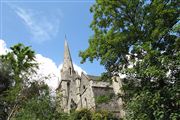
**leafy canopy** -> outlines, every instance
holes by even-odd
[[[180,13],[177,0],[115,0],[111,1],[107,0],[96,0],[96,3],[92,6],[90,10],[93,14],[93,20],[90,26],[94,33],[89,40],[89,47],[85,50],[80,52],[80,57],[81,55],[83,64],[88,58],[91,62],[95,59],[99,59],[101,64],[104,65],[108,72],[103,75],[106,77],[111,77],[120,73],[128,74],[124,82],[123,88],[125,92],[125,99],[128,119],[176,119],[180,118],[180,110],[178,109],[180,105],[179,97],[180,87],[180,46],[180,37],[179,13]]]

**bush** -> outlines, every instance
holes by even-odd
[[[77,111],[76,111],[70,114],[70,120],[93,120],[91,119],[92,117],[92,112],[87,109],[82,109]]]
[[[118,118],[114,116],[113,115],[113,114],[107,111],[91,111],[87,109],[80,109],[82,110],[74,111],[76,112],[70,114],[70,116],[69,120],[118,120]]]
[[[95,97],[95,100],[97,104],[106,103],[110,101],[115,95],[112,93],[106,95],[102,95]]]
[[[118,118],[114,116],[111,112],[102,110],[101,111],[97,111],[93,113],[92,120],[118,120]]]

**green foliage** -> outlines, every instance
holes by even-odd
[[[54,98],[50,95],[48,86],[41,82],[38,82],[38,80],[32,80],[31,77],[32,73],[36,73],[35,71],[38,66],[38,65],[35,60],[35,52],[30,49],[30,47],[27,47],[22,44],[18,44],[11,47],[11,52],[10,52],[6,55],[4,55],[0,56],[0,85],[4,86],[0,88],[0,119],[15,120],[28,120],[32,119],[37,120],[35,119],[42,120],[67,120],[69,116],[67,114],[60,111],[57,112],[54,104],[53,101]]]
[[[90,110],[86,109],[82,109],[77,111],[76,111],[72,113],[71,112],[70,119],[71,120],[91,120],[92,116],[92,112]]]
[[[7,94],[12,94],[7,96],[7,100],[11,101],[15,101],[14,100],[21,90],[23,86],[27,85],[28,83],[29,78],[28,78],[31,73],[34,72],[35,67],[37,67],[37,64],[35,62],[35,55],[34,51],[32,51],[29,47],[25,47],[23,44],[19,43],[20,44],[15,45],[12,47],[11,48],[12,52],[10,52],[6,55],[2,55],[1,58],[2,62],[6,63],[10,66],[11,70],[11,72],[9,73],[12,77],[14,81],[14,86],[7,91],[5,91],[9,93]]]
[[[26,94],[31,94],[26,97],[28,98],[23,98],[27,100],[23,103],[21,103],[21,108],[19,108],[18,112],[14,118],[15,119],[41,119],[50,117],[48,115],[50,114],[46,114],[51,110],[46,108],[50,108],[49,106],[50,101],[48,97],[45,96],[47,95],[38,95],[40,94],[39,87],[37,85],[33,84],[30,88],[27,88],[29,89],[24,91],[29,92]],[[45,91],[40,91],[43,92],[47,92]],[[34,91],[35,93],[31,92]]]
[[[101,111],[97,111],[93,112],[92,119],[93,120],[121,120],[119,118],[114,115],[113,114],[113,113],[103,110],[99,110]]]
[[[26,88],[28,84],[29,85],[27,81],[29,80],[28,78],[31,73],[34,72],[34,68],[35,68],[37,64],[36,64],[34,59],[35,57],[34,51],[33,51],[28,47],[23,46],[25,45],[18,43],[20,44],[14,45],[16,46],[11,47],[11,52],[10,52],[5,55],[0,56],[0,60],[2,64],[1,69],[2,71],[4,68],[4,66],[9,68],[7,72],[5,72],[7,76],[6,78],[4,77],[1,81],[5,86],[6,89],[3,90],[3,93],[1,93],[2,98],[1,99],[1,103],[3,103],[4,108],[3,108],[6,112],[7,119],[10,119],[11,117],[16,111],[20,105],[24,96],[23,93],[24,88]]]
[[[110,99],[111,101],[114,96],[114,94],[112,93],[109,94],[97,96],[96,95],[95,100],[97,104],[106,103],[110,101]]]
[[[30,80],[32,73],[35,73],[36,68],[38,67],[34,59],[35,57],[34,51],[33,51],[28,47],[25,46],[21,44],[18,44],[10,48],[12,51],[6,55],[1,56],[0,59],[0,85],[3,85],[3,87],[0,87],[0,119],[15,120],[95,120],[102,119],[109,120],[113,117],[109,117],[112,116],[107,112],[93,112],[86,109],[85,109],[78,111],[73,111],[75,112],[68,114],[61,111],[63,110],[57,110],[57,106],[55,103],[55,98],[53,98],[50,94],[48,86],[41,82],[39,84],[38,80]],[[57,99],[61,100],[61,98]]]
[[[130,102],[129,100],[127,107],[128,105],[127,114],[129,114],[126,119],[145,119],[149,120],[153,119],[157,119],[157,118],[161,120],[167,119],[174,120],[178,120],[180,116],[179,117],[179,112],[178,103],[176,103],[175,100],[178,102],[178,97],[176,94],[178,93],[177,89],[165,87],[166,88],[164,88],[160,90],[144,90],[141,92],[135,94],[131,100]]]
[[[80,109],[82,110],[74,111],[76,112],[70,114],[69,120],[118,120],[118,118],[116,117],[111,113],[107,111],[91,111],[87,109]]]
[[[0,86],[1,84],[0,91],[0,96],[2,92],[8,89],[11,85],[12,81],[12,76],[8,73],[11,73],[11,69],[10,65],[6,62],[2,62],[0,59]]]
[[[52,102],[52,96],[49,96],[49,91],[47,85],[43,85],[33,84],[32,85],[27,91],[29,93],[30,91],[30,95],[29,98],[25,101],[27,102],[22,103],[21,107],[18,111],[18,112],[13,118],[13,119],[18,120],[30,119],[39,120],[49,120],[53,119],[60,120],[66,120],[66,119],[68,116],[64,113],[59,113],[57,112],[55,107]],[[34,94],[33,95],[33,90],[36,93]]]
[[[6,119],[7,114],[5,110],[7,106],[5,102],[4,103],[4,98],[6,95],[4,92],[10,88],[12,83],[12,78],[10,74],[8,73],[11,73],[11,70],[9,65],[5,63],[0,60],[0,119]]]
[[[13,75],[14,75],[18,76],[14,78],[18,79],[18,77],[22,77],[23,76],[19,76],[23,74],[23,72],[31,72],[34,70],[31,68],[36,67],[37,64],[35,64],[35,52],[29,47],[22,45],[24,44],[18,43],[20,44],[15,45],[9,49],[11,49],[11,53],[10,51],[7,55],[2,55],[1,57],[3,61],[8,61],[12,68]]]
[[[93,113],[92,120],[120,120],[116,117],[111,113],[107,111],[104,111],[100,110],[102,111],[97,111]]]
[[[161,120],[168,119],[179,119],[180,109],[178,109],[180,105],[179,99],[180,83],[180,56],[179,21],[179,16],[180,10],[178,7],[178,0],[120,0],[116,1],[102,0],[96,0],[96,3],[92,6],[90,10],[93,14],[93,20],[90,26],[94,32],[94,34],[89,40],[89,47],[84,51],[79,53],[84,63],[88,58],[91,62],[95,59],[99,59],[101,64],[104,65],[107,71],[103,76],[109,78],[120,73],[127,73],[127,78],[123,80],[123,88],[125,92],[124,100],[126,104],[126,117],[129,119],[142,119],[146,120],[155,119]],[[133,67],[128,67],[129,65],[133,65]]]

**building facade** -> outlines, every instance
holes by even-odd
[[[57,99],[58,98],[62,100],[58,100],[57,104],[59,104],[60,109],[66,112],[70,112],[74,110],[82,109],[83,108],[87,108],[90,110],[106,110],[112,112],[117,115],[121,117],[125,116],[124,115],[124,112],[122,107],[123,103],[121,99],[121,98],[118,97],[118,94],[121,94],[120,87],[121,89],[121,82],[120,78],[116,77],[115,76],[110,84],[110,82],[106,82],[100,81],[98,76],[88,75],[82,72],[80,76],[74,69],[70,52],[67,41],[65,41],[64,50],[64,59],[63,66],[60,72],[61,72],[61,81],[56,91],[57,95]]]

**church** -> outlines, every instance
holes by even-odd
[[[124,116],[123,105],[122,99],[117,95],[122,93],[120,89],[122,85],[121,82],[121,78],[117,77],[112,78],[112,82],[105,82],[99,79],[101,77],[97,76],[89,75],[82,72],[80,76],[74,69],[72,60],[69,47],[67,42],[65,39],[64,50],[64,57],[63,66],[60,72],[61,74],[61,80],[59,86],[56,90],[56,97],[61,99],[56,101],[57,107],[65,112],[70,112],[74,110],[78,110],[84,108],[86,108],[90,110],[106,110],[113,113],[117,116],[122,117]]]

